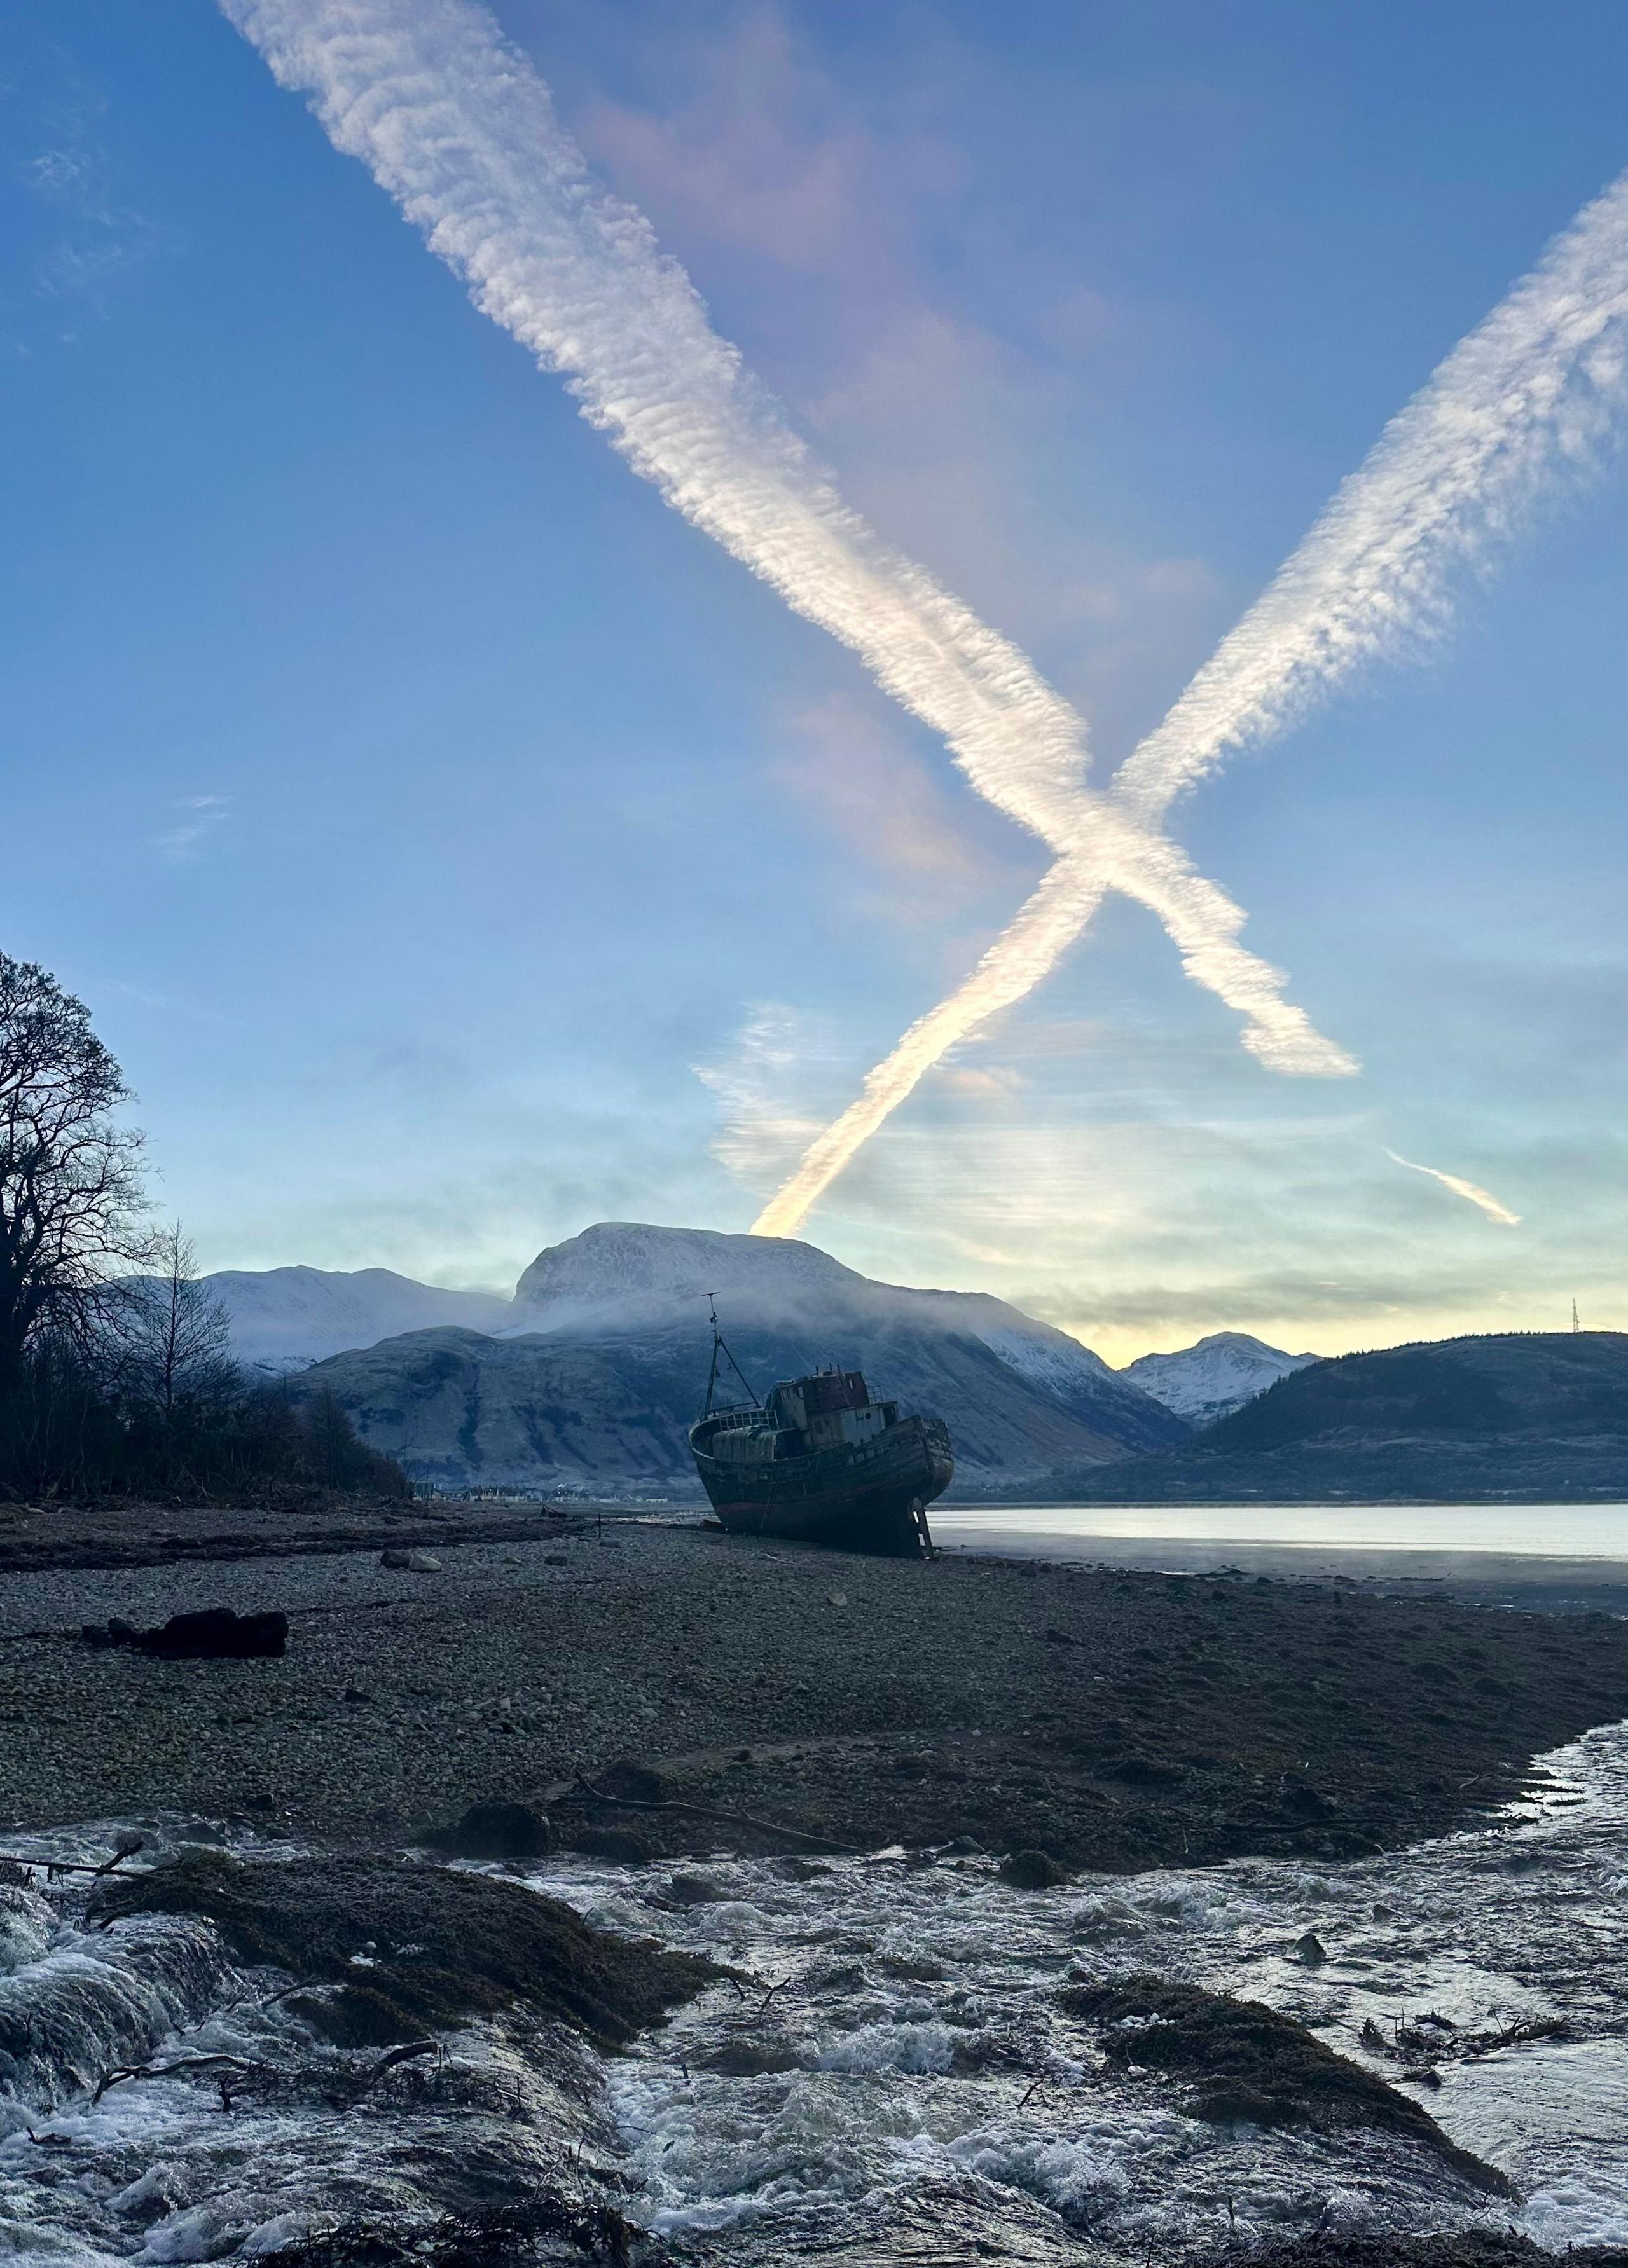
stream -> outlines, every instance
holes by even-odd
[[[613,2205],[652,2236],[651,2256],[748,2264],[821,2258],[1149,2257],[1309,2227],[1412,2230],[1514,2227],[1548,2249],[1628,2239],[1628,1727],[1606,1727],[1544,1759],[1525,1799],[1484,1828],[1352,1864],[1262,1859],[1014,1891],[983,1854],[696,1862],[629,1868],[568,1856],[505,1869],[601,1926],[706,1953],[733,1971],[624,2053],[602,2058],[559,2029],[471,2027],[357,2095],[354,2073],[375,2058],[320,2044],[277,1995],[286,1978],[234,1969],[206,1922],[151,1917],[88,1927],[82,1876],[0,1888],[0,2258],[60,2263],[188,2262],[268,2254],[359,2215],[402,2230],[547,2183]],[[1518,2199],[1491,2198],[1414,2139],[1363,2131],[1212,2124],[1184,2114],[1159,2075],[1105,2060],[1094,2034],[1059,2007],[1058,1988],[1144,1971],[1266,2002],[1414,2095],[1453,2139],[1511,2177]],[[138,1866],[199,1841],[313,1864],[321,1855],[217,1822],[127,1819],[11,1839],[33,1864],[106,1859],[122,1832],[145,1837]],[[287,2082],[232,2100],[232,2070],[210,2056],[287,2071]],[[193,2066],[172,2076],[122,2078],[92,2100],[108,2073],[155,2061]],[[1492,2041],[1560,2019],[1558,2036]]]

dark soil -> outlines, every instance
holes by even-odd
[[[540,2258],[540,2248],[561,2242],[585,2258],[626,2267],[637,2231],[615,2208],[542,2191],[526,2201],[465,2215],[447,2216],[427,2229],[416,2222],[391,2231],[374,2220],[348,2223],[257,2257],[265,2268],[394,2268],[410,2263],[413,2268],[514,2268],[514,2264]]]
[[[1373,2234],[1317,2234],[1298,2237],[1247,2256],[1252,2268],[1551,2268],[1557,2256],[1519,2235],[1481,2231],[1406,2237]],[[1566,2268],[1628,2268],[1628,2251],[1620,2247],[1569,2248],[1563,2257]],[[1239,2254],[1231,2250],[1225,2257],[1236,2261]]]
[[[923,1565],[770,1546],[688,1528],[607,1528],[602,1545],[591,1533],[497,1552],[452,1550],[433,1576],[388,1576],[375,1560],[273,1559],[136,1577],[120,1601],[105,1575],[19,1578],[68,1628],[22,1631],[0,1645],[0,1810],[23,1824],[190,1811],[371,1844],[416,1841],[480,1803],[527,1804],[547,1817],[553,1842],[624,1859],[968,1842],[994,1854],[1035,1853],[1064,1867],[1125,1871],[1254,1852],[1339,1859],[1451,1830],[1520,1793],[1533,1757],[1628,1712],[1628,1622],[1602,1615],[1493,1611],[1356,1586],[1089,1570],[1042,1562],[953,1557]],[[139,1594],[142,1618],[214,1603],[291,1612],[286,1660],[186,1663],[85,1645],[78,1625]],[[578,1776],[623,1800],[586,1796]]]
[[[945,1845],[961,1836],[990,1852],[1040,1854],[1069,1867],[1124,1871],[1256,1852],[1352,1858],[1443,1831],[1517,1793],[1531,1756],[1628,1712],[1628,1625],[1613,1617],[1500,1614],[1311,1585],[1080,1571],[1030,1565],[984,1569],[964,1562],[912,1572],[914,1591],[899,1585],[896,1672],[917,1671],[955,1590],[988,1594],[989,1624],[963,1638],[961,1711],[878,1691],[871,1726],[788,1739],[800,1712],[776,1710],[777,1689],[798,1673],[792,1660],[762,1659],[741,1697],[741,1747],[645,1756],[671,1800],[753,1819],[780,1821],[853,1846]],[[765,1852],[809,1847],[684,1814],[597,1807],[568,1792],[552,1810],[556,1837],[586,1849],[610,1832],[622,1857],[674,1856],[725,1846]],[[852,1723],[868,1696],[851,1670],[830,1711]],[[1004,1649],[1011,1675],[991,1694],[986,1664]]]
[[[578,1528],[578,1519],[544,1505],[440,1503],[291,1485],[268,1489],[260,1501],[152,1503],[148,1501],[29,1504],[0,1500],[0,1573],[43,1569],[102,1569],[420,1546],[431,1550],[466,1542],[505,1543],[534,1540]]]
[[[561,2019],[603,2047],[622,2044],[717,1973],[704,1959],[596,1932],[564,1906],[504,1879],[354,1856],[316,1862],[244,1863],[210,1852],[144,1874],[111,1880],[98,1892],[93,1910],[103,1919],[146,1911],[207,1915],[239,1958],[337,1988],[300,2003],[300,2013],[344,2045],[397,2043],[468,2018],[518,2007],[533,2017]]]
[[[1179,2105],[1187,2116],[1219,2123],[1265,2126],[1307,2125],[1324,2132],[1359,2125],[1422,2143],[1476,2185],[1497,2196],[1515,2195],[1506,2176],[1452,2142],[1419,2104],[1336,2052],[1304,2027],[1259,2002],[1241,2000],[1151,1976],[1140,1976],[1101,1986],[1069,1987],[1059,1998],[1068,2014],[1105,2030],[1099,2044],[1109,2062],[1165,2073],[1191,2083],[1192,2091]]]

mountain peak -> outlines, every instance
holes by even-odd
[[[1320,1359],[1313,1355],[1291,1355],[1243,1332],[1224,1331],[1208,1335],[1186,1349],[1168,1353],[1150,1353],[1132,1362],[1121,1374],[1193,1425],[1204,1427],[1242,1406],[1280,1379]]]
[[[866,1280],[821,1251],[800,1241],[631,1222],[606,1221],[541,1251],[520,1276],[514,1292],[517,1308],[531,1309],[658,1302],[664,1306],[714,1294],[750,1294],[755,1303],[795,1301],[813,1292],[858,1289]]]

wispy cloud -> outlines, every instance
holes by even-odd
[[[1406,1159],[1387,1147],[1385,1154],[1398,1165],[1431,1178],[1477,1208],[1491,1220],[1501,1226],[1514,1226],[1521,1224],[1521,1216],[1510,1210],[1487,1190],[1471,1181]]]
[[[904,733],[853,698],[835,695],[803,708],[793,718],[797,743],[772,769],[788,794],[839,842],[845,859],[887,879],[882,909],[895,918],[917,923],[924,915],[1008,876],[1003,862],[983,853],[969,828],[959,824],[947,787],[910,745]]]
[[[42,219],[43,232],[26,258],[33,289],[39,297],[102,315],[107,288],[118,274],[148,256],[157,239],[151,222],[117,195],[102,126],[106,101],[55,44],[46,40],[20,65],[14,55],[12,82],[0,91],[0,130],[13,153],[11,166]]]
[[[153,838],[153,847],[161,858],[171,863],[185,863],[195,856],[200,843],[220,826],[229,815],[230,805],[227,799],[213,793],[177,799],[173,807],[179,815],[174,822]]]
[[[799,1110],[791,1098],[799,1086],[805,1088],[821,1056],[834,1055],[829,1030],[783,1002],[754,1003],[727,1053],[691,1066],[696,1075],[718,1101],[720,1129],[710,1145],[713,1155],[749,1188],[771,1185],[793,1163],[823,1121],[817,1110]]]

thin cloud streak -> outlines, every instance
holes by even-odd
[[[1568,470],[1580,478],[1595,467],[1628,395],[1628,173],[1580,212],[1496,309],[1455,348],[1385,431],[1262,596],[1199,672],[1160,727],[1134,751],[1113,782],[1116,793],[1150,823],[1230,753],[1285,730],[1366,663],[1444,636],[1454,623],[1454,571],[1478,569],[1528,522],[1545,485]]]
[[[1522,1217],[1514,1212],[1484,1189],[1469,1180],[1407,1160],[1387,1147],[1385,1153],[1394,1163],[1433,1179],[1479,1210],[1491,1220],[1499,1225],[1512,1227],[1520,1225]]]
[[[1278,1071],[1352,1070],[1281,998],[1281,979],[1236,943],[1242,913],[1153,831],[1173,802],[1235,750],[1286,729],[1366,664],[1444,635],[1452,624],[1454,571],[1477,568],[1529,518],[1544,483],[1568,471],[1580,479],[1599,460],[1628,393],[1628,173],[1584,210],[1489,318],[1455,349],[1387,431],[1263,594],[1200,671],[1163,722],[1131,755],[1094,810],[1095,841],[1052,873],[955,994],[917,1022],[866,1080],[860,1097],[815,1143],[754,1225],[760,1233],[793,1233],[829,1183],[944,1051],[1047,976],[1087,924],[1109,886],[1141,899],[1166,924],[1190,974],[1246,1015],[1245,1045]],[[1131,819],[1143,830],[1119,865],[1101,857],[1110,814]]]
[[[886,545],[850,507],[733,348],[715,333],[683,269],[661,253],[645,216],[603,191],[558,123],[547,87],[484,11],[466,0],[219,0],[225,14],[262,52],[280,84],[306,94],[336,148],[360,159],[469,289],[475,306],[529,348],[544,368],[565,372],[585,415],[673,506],[858,656],[880,685],[942,737],[976,792],[1090,874],[1087,887],[1118,887],[1153,908],[1173,931],[1188,969],[1246,1016],[1246,1043],[1277,1070],[1327,1075],[1354,1066],[1280,998],[1284,977],[1237,943],[1242,914],[1124,808],[1088,793],[1086,724],[1025,656],[917,565]]]
[[[153,839],[153,848],[170,863],[183,863],[193,857],[199,843],[222,824],[229,814],[230,806],[225,799],[210,793],[179,799],[173,808],[188,815]]]

